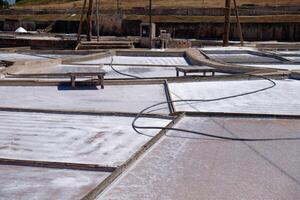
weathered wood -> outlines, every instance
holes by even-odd
[[[75,82],[76,76],[72,75],[70,77],[71,81],[71,85],[74,89],[75,87]]]
[[[236,0],[233,0],[235,9],[234,8],[237,22],[237,26],[238,28],[239,34],[241,45],[242,46],[244,46],[244,41],[242,29],[239,17],[239,14]]]
[[[12,75],[15,77],[30,78],[39,77],[43,77],[50,78],[48,77],[55,78],[62,78],[69,77],[70,79],[71,85],[73,88],[76,87],[76,83],[75,82],[77,77],[84,77],[95,76],[98,78],[98,82],[103,90],[104,88],[104,75],[106,74],[104,70],[101,69],[103,68],[95,68],[77,67],[74,67],[70,68],[63,68],[62,71],[63,72],[46,73],[28,74],[30,73],[16,74]]]
[[[213,77],[215,75],[216,69],[212,67],[202,66],[188,66],[186,67],[176,67],[176,76],[179,77],[179,72],[181,72],[185,75],[183,76],[187,76],[188,73],[203,73],[203,74],[205,77],[207,72],[211,72]]]
[[[82,6],[82,11],[81,15],[80,22],[78,30],[77,39],[77,43],[79,43],[81,39],[82,26],[84,17],[84,13],[86,6],[86,1],[88,0],[84,0],[83,7]]]
[[[101,0],[96,0],[96,27],[97,37],[97,41],[99,41],[100,40],[99,35],[99,19],[100,21],[99,16],[99,1]]]
[[[96,199],[97,196],[102,192],[115,180],[121,175],[126,172],[130,166],[131,166],[139,159],[155,144],[165,135],[167,131],[166,129],[162,129],[161,131],[152,138],[132,156],[123,164],[120,166],[109,176],[97,186],[82,198],[82,200],[89,200]],[[178,115],[164,128],[171,128],[175,126],[184,116],[184,113],[182,113]]]
[[[149,41],[150,49],[152,49],[152,44],[153,46],[152,42],[152,38],[153,40],[152,35],[152,0],[149,0]]]
[[[12,159],[0,158],[0,165],[14,165],[19,166],[38,167],[47,168],[64,169],[81,170],[94,171],[109,172],[113,172],[116,168],[117,167],[103,166],[95,164],[72,163],[62,162],[39,161],[31,160],[24,160]]]
[[[104,89],[104,76],[102,75],[98,75],[98,78],[99,84],[101,87],[101,89]]]
[[[87,23],[88,21],[87,26],[87,41],[91,41],[92,37],[92,17],[93,11],[92,13],[93,7],[93,0],[89,0],[89,2],[87,14]]]
[[[225,14],[224,25],[223,42],[223,46],[227,46],[229,45],[229,41],[230,27],[230,20],[231,4],[231,0],[225,0],[225,11],[224,16]]]

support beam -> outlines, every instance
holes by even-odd
[[[97,37],[97,41],[99,41],[99,20],[100,22],[99,15],[99,8],[100,0],[96,0],[96,25]]]
[[[121,12],[120,11],[120,0],[117,0],[117,13]]]
[[[231,0],[225,0],[225,16],[224,25],[223,42],[223,46],[227,46],[229,45],[229,41],[230,27],[230,20],[231,4]]]
[[[81,39],[80,36],[81,38],[82,26],[83,22],[84,14],[86,8],[86,4],[87,0],[84,0],[84,1],[81,14],[80,22],[78,30],[77,39],[77,43],[79,43]]]
[[[92,35],[92,18],[93,4],[93,0],[89,0],[88,10],[87,15],[87,23],[88,21],[87,28],[87,41],[91,41]]]
[[[152,47],[152,38],[153,40],[152,35],[152,0],[149,0],[149,40],[150,50]]]
[[[244,46],[244,41],[242,29],[239,17],[239,14],[236,0],[233,0],[234,4],[234,8],[236,17],[238,30],[241,44],[241,46]]]
[[[96,164],[75,163],[62,162],[42,161],[28,160],[8,159],[4,158],[0,158],[0,165],[8,165],[19,166],[38,167],[44,168],[63,169],[79,170],[90,171],[110,172],[110,173],[116,170],[116,167],[104,166],[103,166]]]

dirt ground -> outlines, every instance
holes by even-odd
[[[201,8],[206,7],[204,8],[215,7],[224,7],[224,0],[187,0],[183,1],[171,0],[165,1],[167,0],[153,0],[152,2],[154,7],[161,8]],[[24,1],[14,8],[24,8],[41,9],[45,8],[50,9],[54,9],[77,8],[82,6],[83,0],[77,1],[64,0],[60,1],[54,0],[41,0],[33,2],[29,0],[28,1]],[[117,9],[119,1],[119,9],[128,9],[136,7],[146,7],[150,1],[146,0],[101,0],[100,2],[103,9]],[[253,4],[263,6],[286,5],[300,5],[300,0],[237,0],[239,5],[248,4]]]

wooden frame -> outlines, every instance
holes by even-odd
[[[214,76],[215,76],[216,69],[212,67],[200,66],[196,66],[192,67],[188,66],[189,67],[176,67],[176,76],[179,77],[179,72],[181,72],[185,75],[183,76],[187,76],[188,73],[203,73],[203,74],[205,77],[207,72],[211,72],[213,77]]]

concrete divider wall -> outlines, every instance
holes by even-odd
[[[63,49],[61,50],[68,49],[75,49],[77,42],[76,40],[53,40],[49,39],[41,40],[36,40],[28,38],[28,39],[8,38],[0,38],[0,47],[20,47],[29,46],[33,49]]]
[[[71,64],[75,62],[80,62],[92,60],[97,59],[108,57],[114,55],[114,52],[112,51],[106,51],[108,52],[103,52],[90,54],[76,57],[71,57],[63,58],[62,60],[62,64]]]
[[[127,50],[119,50],[121,51],[116,51],[116,55],[119,56],[147,56],[160,57],[164,57],[168,56],[172,57],[178,57],[185,56],[185,52],[183,51],[174,51],[170,50],[166,51],[155,51],[147,50],[149,51],[141,50],[142,51],[137,50],[135,51],[131,50],[125,51]]]
[[[19,61],[14,62],[11,66],[7,67],[4,72],[6,74],[17,74],[23,72],[30,73],[31,70],[35,70],[39,69],[42,70],[48,67],[54,67],[59,65],[63,62],[62,61],[59,57],[58,59],[54,59],[38,60]]]
[[[186,56],[193,65],[200,65],[206,66],[213,67],[217,69],[217,71],[227,73],[237,74],[250,73],[256,72],[263,71],[263,73],[271,73],[276,72],[276,70],[270,69],[264,69],[253,67],[241,66],[233,64],[221,63],[214,61],[209,59],[197,49],[191,49],[193,48],[186,50]]]

